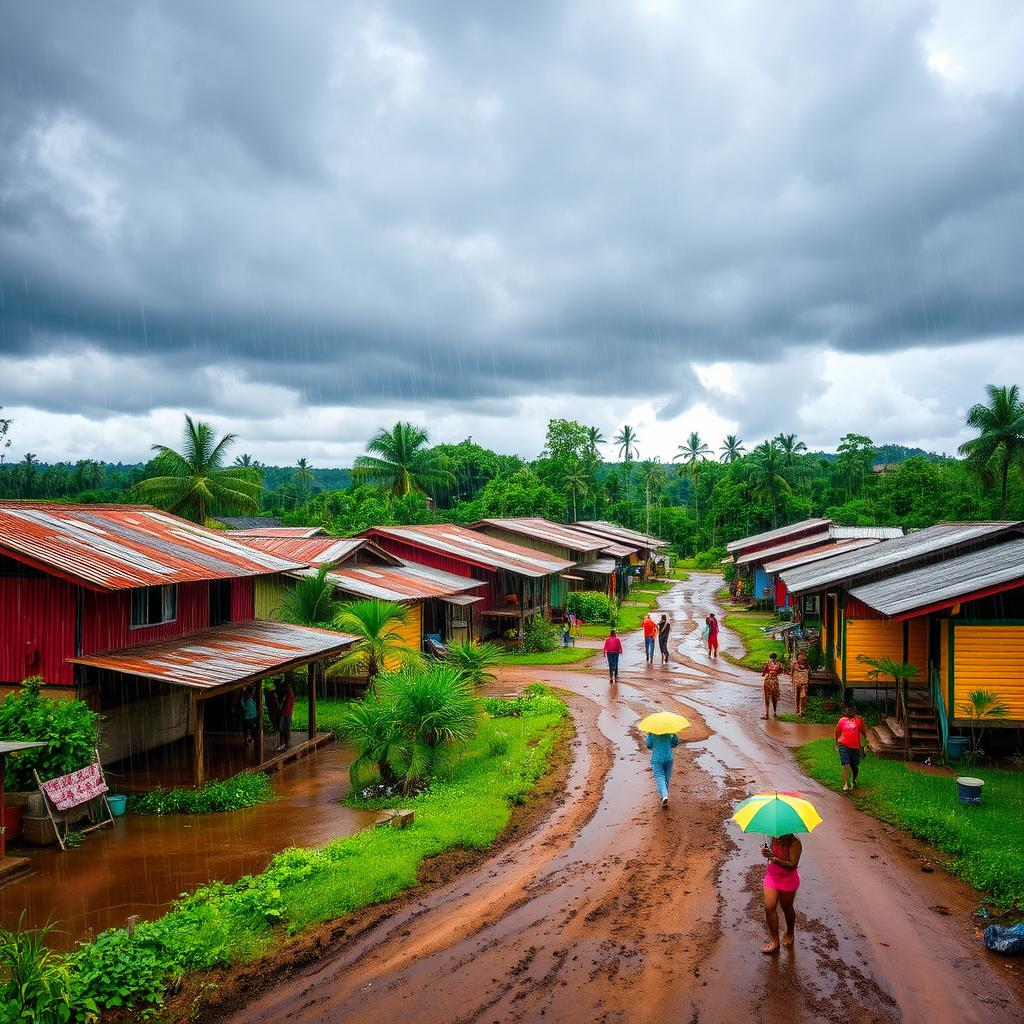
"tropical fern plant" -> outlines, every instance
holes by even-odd
[[[868,678],[875,682],[892,680],[895,686],[899,686],[903,683],[915,677],[919,671],[918,667],[909,663],[899,662],[886,657],[880,658],[873,658],[863,654],[857,654],[857,661],[872,667],[866,674]]]
[[[461,641],[450,641],[447,645],[446,662],[460,670],[469,683],[479,686],[492,681],[497,677],[491,669],[500,663],[504,653],[502,646],[492,642],[479,642],[468,639]]]
[[[401,631],[408,619],[408,607],[396,602],[365,599],[345,603],[338,610],[334,619],[334,627],[342,632],[355,635],[358,639],[346,653],[328,669],[328,676],[346,675],[365,676],[373,688],[377,676],[388,667],[396,666],[421,665],[423,660],[420,652],[409,647]]]
[[[993,690],[977,689],[968,693],[967,700],[956,706],[962,717],[969,719],[971,736],[971,755],[972,762],[985,754],[980,745],[985,721],[1005,719],[1009,717],[1009,708]]]
[[[284,596],[275,614],[280,621],[293,624],[326,628],[332,628],[341,608],[341,602],[336,599],[334,583],[328,578],[329,566],[323,566],[314,573],[304,576],[291,587]]]

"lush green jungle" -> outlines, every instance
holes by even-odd
[[[671,463],[644,457],[644,442],[628,424],[608,439],[596,428],[568,419],[550,420],[544,449],[532,460],[491,451],[468,438],[456,444],[433,444],[426,430],[405,422],[377,431],[351,468],[319,468],[300,458],[293,467],[264,466],[244,452],[233,434],[217,437],[209,424],[187,417],[181,445],[172,448],[173,439],[156,439],[150,461],[132,466],[94,461],[42,464],[29,452],[20,461],[0,462],[0,497],[82,502],[149,502],[199,522],[219,516],[274,516],[289,525],[318,525],[337,535],[351,535],[374,525],[444,522],[469,523],[484,517],[541,516],[558,521],[599,518],[659,535],[683,555],[716,551],[732,539],[811,516],[827,516],[845,525],[898,525],[915,529],[941,521],[1024,517],[1024,403],[1016,386],[989,386],[986,400],[970,408],[965,421],[975,434],[954,457],[874,441],[854,432],[839,436],[835,453],[812,451],[794,434],[783,433],[751,447],[732,434],[715,445],[695,432],[684,439]],[[0,417],[0,454],[17,435],[17,422]]]

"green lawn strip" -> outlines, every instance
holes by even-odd
[[[317,727],[319,731],[329,732],[336,732],[340,724],[343,712],[353,702],[349,699],[319,696],[316,701],[317,717]],[[304,729],[308,720],[308,706],[306,697],[300,697],[296,699],[293,715],[293,728]]]
[[[902,762],[870,758],[862,766],[857,789],[849,797],[863,811],[932,844],[952,858],[944,866],[976,888],[991,895],[992,901],[1001,907],[1024,905],[1024,773],[1006,770],[975,768],[968,773],[985,781],[981,806],[964,806],[958,802],[955,781],[952,777],[927,775],[910,769]],[[797,749],[796,756],[804,771],[833,790],[841,791],[841,768],[831,740],[814,741]]]
[[[763,633],[760,628],[774,622],[774,616],[769,613],[733,613],[725,616],[723,620],[724,625],[736,633],[743,643],[747,653],[742,658],[737,658],[723,650],[722,655],[732,663],[758,672],[773,651],[781,657],[784,655],[784,647],[782,643],[773,639],[770,634]]]
[[[649,594],[659,595],[669,591],[672,587],[672,583],[655,580],[649,580],[643,583],[635,585],[630,589],[630,594],[634,594],[638,592]]]
[[[532,652],[521,654],[508,653],[502,656],[498,664],[504,665],[554,665],[569,664],[585,660],[599,653],[595,648],[577,648],[571,646],[567,648],[560,647],[548,652]]]
[[[321,849],[288,849],[275,856],[266,870],[231,883],[213,882],[176,902],[173,909],[154,922],[140,922],[131,938],[123,928],[108,931],[73,955],[70,965],[78,990],[104,1006],[148,1005],[158,1002],[168,978],[248,962],[268,953],[306,925],[332,920],[365,906],[388,900],[415,883],[422,860],[455,848],[485,849],[508,824],[513,803],[522,803],[547,768],[550,754],[568,726],[565,705],[558,702],[551,713],[529,717],[486,718],[475,740],[447,772],[440,774],[428,790],[418,796],[354,804],[372,808],[403,807],[415,811],[415,822],[405,829],[377,828],[331,842]],[[538,709],[552,711],[550,699]]]
[[[834,692],[832,695],[810,694],[807,703],[807,713],[802,717],[790,714],[778,714],[778,720],[787,722],[813,724],[835,725],[842,715],[839,697]],[[858,702],[857,711],[869,727],[878,724],[882,716],[876,707]]]

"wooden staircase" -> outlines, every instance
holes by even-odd
[[[899,760],[922,760],[940,755],[942,751],[939,723],[929,689],[922,687],[908,687],[904,721],[900,721],[898,716],[886,716],[877,726],[868,728],[868,742],[873,754],[881,758]]]

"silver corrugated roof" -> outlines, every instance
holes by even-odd
[[[872,538],[835,540],[813,548],[777,558],[765,564],[764,569],[766,573],[772,574],[785,569],[791,569],[824,559],[834,557],[854,550],[875,545],[881,541]]]
[[[669,543],[658,538],[604,521],[580,521],[572,524],[576,527],[616,542],[654,549],[666,547]]]
[[[1018,580],[1024,582],[1024,538],[987,548],[852,589],[850,595],[885,615],[892,616],[945,602],[953,603],[969,595]]]
[[[851,539],[871,538],[879,540],[895,539],[904,535],[904,530],[900,527],[868,526],[844,526],[832,524],[829,531],[831,537],[838,540]]]
[[[811,530],[816,527],[826,527],[832,522],[828,519],[812,518],[800,522],[736,540],[726,545],[727,551],[732,552],[744,549],[751,546],[766,543],[778,539],[780,540],[798,532]]]
[[[813,546],[819,546],[828,541],[829,537],[827,530],[824,530],[788,540],[770,547],[743,554],[736,558],[736,564],[740,565],[763,562],[767,559],[775,558],[785,553]]]
[[[591,561],[579,563],[576,567],[576,571],[606,575],[610,575],[614,573],[616,568],[616,560],[613,558],[602,558]]]
[[[829,559],[823,562],[782,571],[781,576],[789,592],[802,593],[816,590],[865,575],[936,554],[948,549],[1019,529],[1024,525],[1019,522],[975,522],[942,524]]]
[[[590,533],[552,522],[539,517],[500,518],[488,518],[472,524],[470,528],[485,531],[488,526],[521,536],[559,545],[571,550],[584,552],[601,551],[607,542]]]

